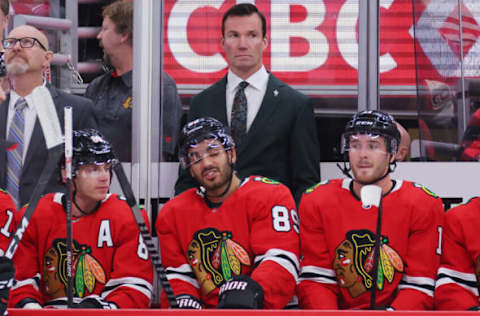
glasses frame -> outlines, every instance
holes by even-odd
[[[4,49],[13,49],[13,48],[16,44],[18,42],[22,48],[31,48],[36,44],[34,43],[38,43],[39,47],[43,49],[45,51],[47,51],[46,47],[37,39],[33,37],[23,37],[21,38],[9,38],[2,40],[2,42]],[[26,39],[28,39],[32,40],[33,45],[29,46],[25,46],[21,41]]]

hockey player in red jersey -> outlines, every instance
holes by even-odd
[[[9,194],[0,188],[0,263],[0,315],[2,315],[6,312],[10,289],[13,284],[14,268],[12,261],[3,255],[8,247],[10,241],[15,229],[15,221],[16,211],[14,203]]]
[[[299,265],[298,219],[293,198],[287,187],[275,181],[259,176],[240,179],[233,170],[236,154],[233,140],[220,122],[212,118],[200,118],[189,123],[183,128],[180,140],[179,155],[182,166],[188,168],[199,187],[188,190],[166,203],[162,209],[156,222],[163,263],[179,306],[187,308],[284,308],[294,295]]]
[[[435,276],[440,256],[439,243],[443,214],[441,199],[423,186],[407,181],[395,180],[390,177],[395,165],[395,155],[400,140],[400,136],[392,117],[379,111],[365,111],[357,113],[348,124],[342,137],[342,146],[345,158],[342,171],[352,179],[338,179],[321,182],[304,193],[299,210],[301,222],[300,235],[302,260],[298,289],[300,307],[309,309],[398,309],[423,310],[432,308]],[[379,242],[379,253],[376,257],[374,251],[377,238],[377,218],[378,208],[374,206],[363,206],[359,197],[361,188],[369,184],[375,184],[382,189],[383,209]],[[378,271],[376,283],[374,279],[374,270]]]
[[[435,292],[435,308],[439,310],[480,310],[479,298],[480,278],[480,240],[478,237],[478,230],[480,226],[480,198],[476,197],[466,203],[449,210],[446,212],[442,246],[443,250],[441,258],[440,266],[438,270]]]
[[[108,193],[112,172],[112,164],[117,163],[109,143],[95,130],[82,130],[73,132],[73,151],[72,172],[73,176],[72,213],[73,238],[72,253],[73,299],[74,307],[110,309],[125,308],[148,308],[152,292],[153,268],[132,212],[124,199],[117,195]],[[10,306],[28,308],[65,308],[67,304],[67,259],[65,198],[63,193],[52,193],[44,196],[39,202],[14,257],[17,284],[12,288]],[[65,177],[64,169],[61,176]],[[148,222],[144,212],[145,221]]]
[[[6,190],[0,189],[0,315],[8,314],[6,311],[9,298],[10,289],[13,284],[14,270],[13,262],[4,255],[7,249],[16,227],[16,208],[13,200]],[[0,141],[0,151],[13,149],[13,144],[5,141]]]

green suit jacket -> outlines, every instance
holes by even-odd
[[[270,74],[266,92],[260,108],[247,134],[247,138],[237,149],[237,160],[235,169],[241,179],[250,175],[261,175],[281,182],[289,187],[298,205],[302,194],[307,188],[319,182],[320,176],[320,150],[315,121],[310,99]],[[214,117],[228,127],[226,108],[226,90],[227,76],[194,97],[187,118],[187,123],[199,117]],[[193,187],[197,184],[187,171],[180,170],[178,179],[175,185],[175,194],[179,194],[189,188]]]

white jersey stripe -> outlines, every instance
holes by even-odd
[[[184,264],[180,266],[175,268],[171,267],[166,268],[166,272],[167,278],[169,281],[177,279],[186,282],[190,284],[196,288],[200,288],[199,284],[196,278],[193,277],[194,273],[190,265],[186,264]]]
[[[433,297],[433,291],[420,287],[409,284],[399,284],[398,288],[399,290],[403,289],[407,289],[408,288],[416,290],[426,294],[431,297]]]
[[[430,296],[433,297],[434,290],[435,284],[435,280],[431,278],[423,277],[416,277],[405,275],[404,275],[400,284],[399,283],[398,289],[402,289],[409,288],[417,290]]]
[[[38,280],[41,278],[40,273],[38,273],[32,278],[31,278],[23,280],[17,280],[16,284],[13,287],[12,285],[12,290],[15,290],[21,287],[31,285],[36,291],[40,291],[39,290]]]
[[[477,282],[477,280],[475,274],[471,273],[465,273],[450,269],[443,267],[442,267],[438,269],[437,276],[440,276],[438,275],[443,274],[447,275],[451,277],[458,278],[466,281],[467,282]]]
[[[111,293],[115,291],[120,288],[125,287],[131,288],[143,294],[150,300],[151,300],[152,296],[152,291],[145,288],[141,286],[134,284],[120,284],[111,289],[112,290],[104,291],[102,292],[101,297],[105,299]]]
[[[105,289],[102,293],[102,297],[104,298],[112,292],[116,290],[121,287],[128,287],[136,290],[140,292],[146,296],[151,299],[153,289],[152,284],[143,279],[134,277],[125,277],[123,278],[111,279],[105,284]]]
[[[149,290],[150,291],[154,290],[153,289],[152,284],[145,280],[141,278],[131,277],[126,277],[122,278],[111,279],[106,283],[105,287],[121,285],[126,284],[135,284],[143,286]]]
[[[301,270],[301,274],[305,273],[309,273],[322,275],[330,277],[336,277],[334,270],[320,267],[314,266],[303,266]]]
[[[280,249],[272,248],[267,251],[264,255],[256,256],[254,260],[255,264],[258,264],[259,262],[268,261],[268,260],[276,262],[289,272],[293,276],[296,282],[298,280],[299,262],[297,257],[294,253]]]
[[[452,279],[448,277],[443,277],[442,279],[438,280],[437,279],[436,285],[435,287],[437,288],[443,285],[452,284],[458,285],[459,286],[467,290],[476,296],[479,296],[479,293],[477,288],[476,287],[472,287],[462,283],[456,282]]]
[[[305,266],[302,267],[299,279],[299,282],[306,281],[310,281],[327,284],[336,284],[336,275],[334,270],[320,267],[312,266]],[[310,276],[306,276],[308,273]]]
[[[403,281],[410,284],[415,284],[421,286],[429,286],[434,287],[435,283],[435,280],[431,278],[423,277],[416,277],[405,275],[402,278]]]
[[[300,277],[298,281],[300,282],[305,281],[309,281],[326,284],[337,284],[336,280],[328,279],[330,278],[320,277],[310,277],[308,278]]]

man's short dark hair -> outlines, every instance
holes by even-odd
[[[108,17],[115,25],[115,31],[120,34],[129,34],[129,40],[132,45],[133,43],[133,2],[116,1],[107,6],[103,8],[103,13],[102,11],[103,18]]]
[[[266,20],[264,15],[259,11],[255,5],[248,3],[241,3],[231,7],[224,15],[222,21],[222,36],[226,35],[225,34],[225,22],[228,17],[233,16],[249,16],[253,14],[257,14],[261,20],[262,24],[262,34],[264,38],[266,35]]]
[[[0,3],[0,9],[4,15],[5,16],[7,16],[9,14],[10,6],[10,1],[8,0],[1,0]]]

